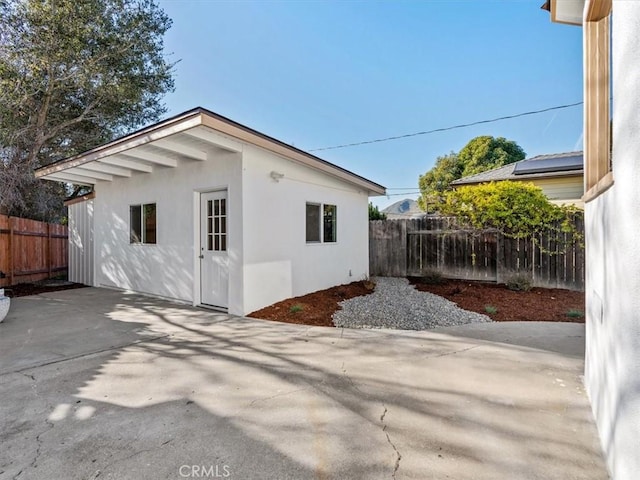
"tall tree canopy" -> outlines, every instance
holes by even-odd
[[[419,186],[421,193],[418,203],[423,210],[431,211],[434,204],[438,203],[442,197],[443,193],[451,189],[450,184],[454,180],[502,166],[524,159],[526,155],[523,149],[515,142],[502,137],[480,136],[472,139],[457,153],[452,152],[447,155],[438,157],[433,168],[419,177]]]
[[[463,177],[475,174],[516,162],[524,159],[526,155],[523,149],[515,142],[502,137],[480,136],[473,139],[459,152],[458,157],[460,163],[463,167],[462,176]]]
[[[172,22],[153,0],[0,0],[0,212],[40,219],[55,220],[60,211],[63,188],[55,183],[33,179],[33,169],[89,149],[143,125],[158,120],[166,110],[160,99],[165,93],[173,90],[172,67],[163,54],[163,36]]]

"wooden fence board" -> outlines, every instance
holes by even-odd
[[[0,214],[0,269],[7,277],[0,279],[0,287],[16,284],[42,280],[66,272],[68,261],[68,230],[66,226],[7,216]]]
[[[584,248],[580,239],[566,233],[558,234],[554,231],[539,232],[535,239],[527,238],[516,239],[504,236],[495,230],[474,231],[462,230],[456,227],[455,219],[439,217],[426,217],[421,219],[374,221],[370,222],[370,275],[393,276],[419,276],[431,269],[436,269],[447,277],[473,280],[496,281],[505,282],[511,276],[523,273],[531,277],[535,286],[584,290]],[[578,215],[575,220],[576,231],[583,232],[583,219]]]

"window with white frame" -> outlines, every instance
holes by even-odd
[[[156,203],[150,203],[130,206],[130,243],[134,244],[156,244]]]
[[[333,243],[337,242],[337,206],[335,205],[316,203],[306,203],[306,243]]]

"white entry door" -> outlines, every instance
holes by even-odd
[[[229,284],[228,261],[228,225],[227,220],[228,208],[226,191],[201,193],[200,215],[201,219],[200,239],[201,285],[201,304],[224,308],[228,308],[228,290]]]

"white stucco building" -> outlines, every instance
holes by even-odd
[[[356,280],[368,275],[368,197],[386,193],[382,186],[314,156],[200,107],[82,154],[37,170],[36,177],[93,186],[94,193],[69,204],[70,226],[70,279],[96,286],[124,289],[199,305],[212,306],[240,316],[284,299]]]
[[[611,476],[616,480],[634,480],[640,477],[640,86],[640,2],[635,0],[550,0],[547,5],[555,22],[582,25],[584,39],[585,157],[586,313],[586,353],[585,382]]]

